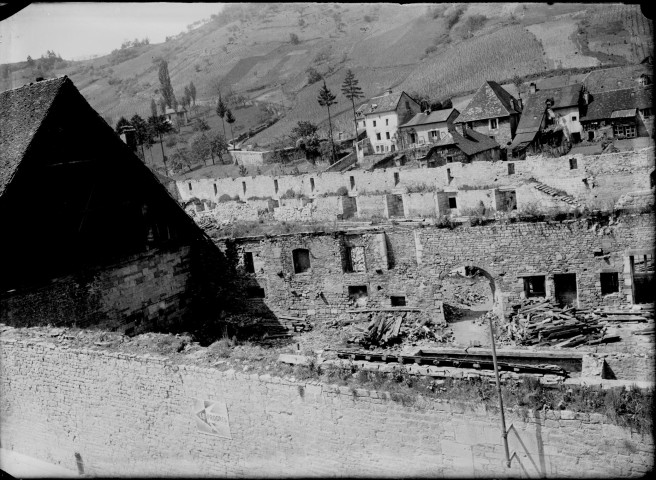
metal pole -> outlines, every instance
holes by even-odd
[[[498,395],[501,418],[501,423],[502,435],[504,443],[506,462],[507,467],[510,468],[511,461],[510,460],[509,450],[507,438],[507,434],[504,411],[500,381],[497,360],[494,335],[493,325],[491,316],[488,317],[489,324],[492,347],[493,358],[493,362],[495,373],[496,383]]]

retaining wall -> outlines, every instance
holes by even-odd
[[[539,477],[550,476],[599,477],[641,476],[653,468],[653,438],[611,424],[602,414],[580,414],[565,410],[522,414],[507,407],[506,414],[510,452],[514,455],[510,469],[506,467],[497,408],[420,398],[415,406],[404,407],[378,392],[229,371],[222,372],[214,368],[175,364],[162,357],[138,356],[59,346],[45,340],[0,340],[0,398],[2,427],[0,438],[3,447],[76,471],[80,465],[86,474],[97,476],[265,476],[269,477],[310,476],[426,476]],[[199,431],[197,416],[207,401],[226,407],[222,415],[209,417],[223,437]]]

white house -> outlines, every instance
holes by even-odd
[[[177,111],[171,108],[166,108],[164,116],[171,122],[175,122],[176,120],[184,124],[188,124],[188,113],[186,109],[182,106],[178,106]]]
[[[391,89],[383,95],[372,98],[358,109],[359,116],[364,119],[367,135],[374,153],[383,153],[397,150],[402,145],[397,133],[398,126],[408,121],[416,114],[422,112],[419,104],[404,92],[393,93]]]
[[[453,127],[453,121],[459,115],[459,111],[453,108],[430,112],[418,113],[410,120],[399,127],[399,135],[403,140],[403,145],[408,146],[428,144],[436,143],[446,136]]]

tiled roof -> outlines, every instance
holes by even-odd
[[[63,85],[73,83],[65,76],[60,78],[42,81],[0,93],[0,197],[4,192],[5,188],[10,182],[32,141],[34,136],[46,117],[49,110],[55,98]]]
[[[358,111],[365,115],[367,114],[387,112],[395,110],[403,93],[404,92],[395,92],[371,98],[368,102],[360,107]]]
[[[652,107],[652,91],[651,86],[646,86],[605,92],[592,94],[586,111],[581,113],[581,121],[593,121],[611,118],[613,112],[617,111],[637,108],[642,109]]]
[[[454,111],[458,114],[458,110],[451,108],[449,109],[444,109],[431,112],[427,114],[425,113],[420,113],[416,115],[406,123],[400,126],[399,128],[402,128],[420,125],[425,125],[429,124],[446,122],[449,117]]]
[[[461,150],[467,155],[470,156],[490,149],[499,148],[499,144],[487,136],[471,129],[466,129],[464,136],[454,130],[451,131],[431,148],[427,154],[427,156],[432,154],[432,152],[442,147],[454,145]]]
[[[575,84],[557,88],[540,90],[533,94],[529,94],[525,95],[525,103],[517,129],[515,134],[530,133],[534,133],[538,131],[542,122],[548,99],[553,99],[553,105],[552,109],[565,108],[578,105],[579,96],[581,84]]]
[[[491,118],[506,117],[512,114],[518,113],[513,107],[513,97],[501,87],[498,83],[491,81],[486,81],[477,91],[463,112],[456,118],[455,122],[461,123],[487,119]]]

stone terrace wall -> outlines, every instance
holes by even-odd
[[[526,418],[508,408],[506,414],[510,452],[515,455],[511,468],[506,468],[498,410],[483,405],[419,399],[418,409],[391,402],[384,393],[281,379],[263,375],[219,371],[212,368],[173,364],[165,359],[60,347],[36,340],[22,341],[4,339],[0,345],[0,397],[2,428],[0,432],[1,446],[77,471],[77,454],[86,474],[93,476],[263,476],[278,477],[301,476],[432,476],[533,477],[556,476],[612,478],[643,475],[653,468],[653,438],[610,424],[603,415],[555,411],[530,413]],[[231,439],[198,432],[192,404],[194,399],[225,402]]]
[[[60,278],[41,287],[23,291],[6,293],[0,296],[0,322],[17,326],[43,325],[47,324],[112,329],[137,333],[153,326],[165,327],[184,318],[192,293],[188,290],[192,275],[191,247],[182,247],[172,251],[156,250],[146,254],[136,256],[118,265],[90,272],[85,275],[73,275]]]
[[[297,193],[312,197],[327,193],[335,193],[339,187],[346,187],[352,195],[391,193],[394,188],[428,186],[439,189],[459,189],[464,186],[488,187],[519,186],[531,177],[554,188],[565,190],[569,194],[587,201],[608,199],[616,200],[619,192],[649,189],[649,173],[654,170],[654,147],[635,151],[586,156],[579,154],[557,158],[537,156],[521,161],[474,162],[469,164],[453,163],[443,167],[414,169],[392,168],[371,171],[357,170],[342,173],[334,172],[301,175],[241,177],[237,178],[184,180],[176,183],[183,203],[193,197],[215,201],[223,194],[237,195],[243,200],[253,196],[278,198],[290,189]],[[508,174],[508,163],[514,163],[515,174]],[[576,169],[570,168],[570,158],[576,158]],[[310,179],[314,180],[315,188],[312,190]],[[350,180],[351,176],[355,184],[352,190]],[[398,184],[396,180],[394,173],[398,173]],[[279,183],[276,191],[274,180]],[[214,194],[214,184],[218,190]],[[447,174],[448,169],[452,181]]]
[[[652,215],[626,215],[615,224],[606,226],[584,219],[575,221],[505,224],[500,223],[471,227],[462,226],[454,229],[428,227],[414,229],[389,226],[373,231],[305,234],[294,234],[255,240],[235,240],[219,242],[219,246],[232,263],[240,264],[244,251],[252,251],[257,262],[254,277],[266,293],[265,303],[274,312],[290,312],[302,316],[308,315],[317,320],[327,320],[352,307],[348,297],[348,286],[367,285],[370,306],[390,307],[390,296],[406,296],[407,305],[431,310],[441,301],[449,301],[442,289],[445,275],[459,267],[476,266],[485,270],[493,277],[501,308],[523,297],[523,275],[545,275],[547,296],[554,297],[554,273],[576,273],[579,307],[606,305],[626,305],[631,303],[631,289],[627,282],[627,249],[651,249],[654,243],[654,220]],[[366,272],[344,273],[343,257],[346,244],[365,247]],[[292,261],[292,250],[306,247],[310,252],[312,271],[295,275]],[[610,271],[619,272],[619,292],[602,296],[599,273]],[[595,251],[602,251],[604,256],[596,256]],[[233,289],[238,292],[241,287],[237,284]]]

